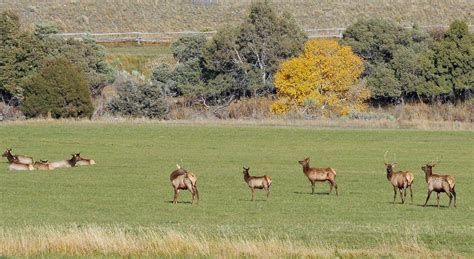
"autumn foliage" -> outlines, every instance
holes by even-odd
[[[370,92],[364,85],[359,82],[359,78],[364,68],[362,60],[352,52],[351,46],[340,46],[336,40],[309,40],[305,45],[304,53],[292,59],[287,60],[281,64],[275,76],[274,82],[276,87],[278,99],[272,105],[272,111],[276,114],[285,114],[292,110],[298,110],[327,116],[333,114],[342,115],[346,115],[353,111],[363,111],[366,107],[365,102],[370,96]]]

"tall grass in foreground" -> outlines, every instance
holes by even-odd
[[[399,240],[387,240],[379,247],[368,249],[339,249],[335,246],[326,244],[324,240],[318,240],[309,244],[289,238],[281,239],[274,237],[262,236],[258,238],[251,238],[237,235],[217,236],[201,233],[188,233],[160,228],[131,228],[120,226],[111,227],[91,226],[84,227],[78,226],[65,226],[53,227],[43,226],[41,227],[6,228],[0,228],[0,255],[8,256],[63,255],[82,256],[105,255],[136,256],[251,256],[262,257],[275,256],[332,257],[336,256],[343,257],[376,256],[443,257],[461,256],[447,250],[439,251],[430,250],[426,247],[416,233],[408,229],[405,230],[407,239]]]

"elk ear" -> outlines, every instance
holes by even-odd
[[[384,162],[384,165],[387,166],[388,166],[388,164]]]

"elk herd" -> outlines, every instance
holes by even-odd
[[[80,165],[94,165],[95,161],[91,159],[82,158],[79,153],[75,153],[71,154],[71,158],[63,160],[51,162],[47,160],[42,160],[34,161],[32,157],[28,156],[20,155],[16,155],[12,154],[12,149],[7,148],[1,157],[6,157],[9,164],[9,170],[24,170],[28,171],[37,170],[53,170],[57,168],[67,168],[74,167]]]
[[[82,158],[79,153],[72,153],[70,159],[52,162],[45,160],[34,161],[32,157],[21,155],[12,155],[12,149],[6,149],[2,156],[8,160],[9,166],[9,170],[53,170],[57,168],[73,167],[81,165],[94,165],[95,161],[91,159]],[[437,193],[437,205],[439,208],[439,193],[445,192],[449,198],[449,208],[454,199],[454,207],[456,207],[456,201],[455,180],[454,176],[433,174],[433,168],[438,162],[430,161],[420,168],[424,173],[428,191],[427,197],[424,205],[425,207],[433,191]],[[385,161],[387,152],[384,157],[387,179],[393,187],[394,195],[393,204],[396,200],[397,193],[398,191],[403,205],[406,199],[408,188],[410,191],[411,202],[413,203],[413,194],[412,187],[414,180],[414,175],[408,171],[394,171],[396,164],[395,160],[389,163]],[[171,172],[170,177],[170,181],[174,191],[173,204],[177,203],[180,190],[188,190],[192,195],[192,204],[195,200],[199,201],[199,192],[197,186],[197,176],[193,173],[183,168],[177,163],[177,169]],[[303,172],[306,176],[311,184],[311,193],[314,194],[315,182],[329,182],[329,195],[334,188],[336,196],[338,193],[338,186],[336,182],[336,170],[330,167],[324,168],[309,167],[309,157],[297,162],[302,166]],[[263,189],[266,193],[266,199],[270,194],[270,188],[272,184],[272,179],[269,175],[257,176],[250,175],[250,168],[243,166],[243,178],[251,191],[252,201],[255,201],[255,189]]]

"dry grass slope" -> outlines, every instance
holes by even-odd
[[[399,257],[461,257],[461,255],[448,251],[436,251],[428,249],[416,235],[408,231],[406,235],[411,235],[410,239],[387,243],[377,248],[367,249],[341,249],[325,244],[323,239],[320,243],[308,245],[296,240],[265,237],[258,239],[251,239],[239,236],[216,237],[200,233],[187,233],[155,227],[149,228],[110,227],[90,226],[83,227],[77,226],[66,226],[52,227],[42,226],[44,227],[0,228],[0,254],[6,256],[27,256],[50,255],[87,256],[108,255],[131,256],[224,256],[278,257],[285,256],[312,257],[371,257],[392,256]]]
[[[144,31],[150,32],[217,29],[240,22],[247,12],[251,0],[178,0],[174,1],[154,0],[104,0],[100,1],[92,0],[0,0],[0,10],[10,9],[19,13],[24,21],[31,26],[36,23],[51,23],[57,25],[63,32],[80,32],[84,31],[95,32]],[[455,19],[465,20],[469,24],[474,24],[474,5],[472,1],[462,0],[422,0],[418,1],[406,0],[381,0],[377,1],[369,0],[354,1],[334,0],[301,0],[297,1],[289,0],[273,0],[274,5],[278,11],[288,11],[293,14],[298,22],[304,29],[344,27],[361,18],[374,17],[382,17],[394,20],[408,27],[415,23],[419,25],[427,25],[448,24]]]

